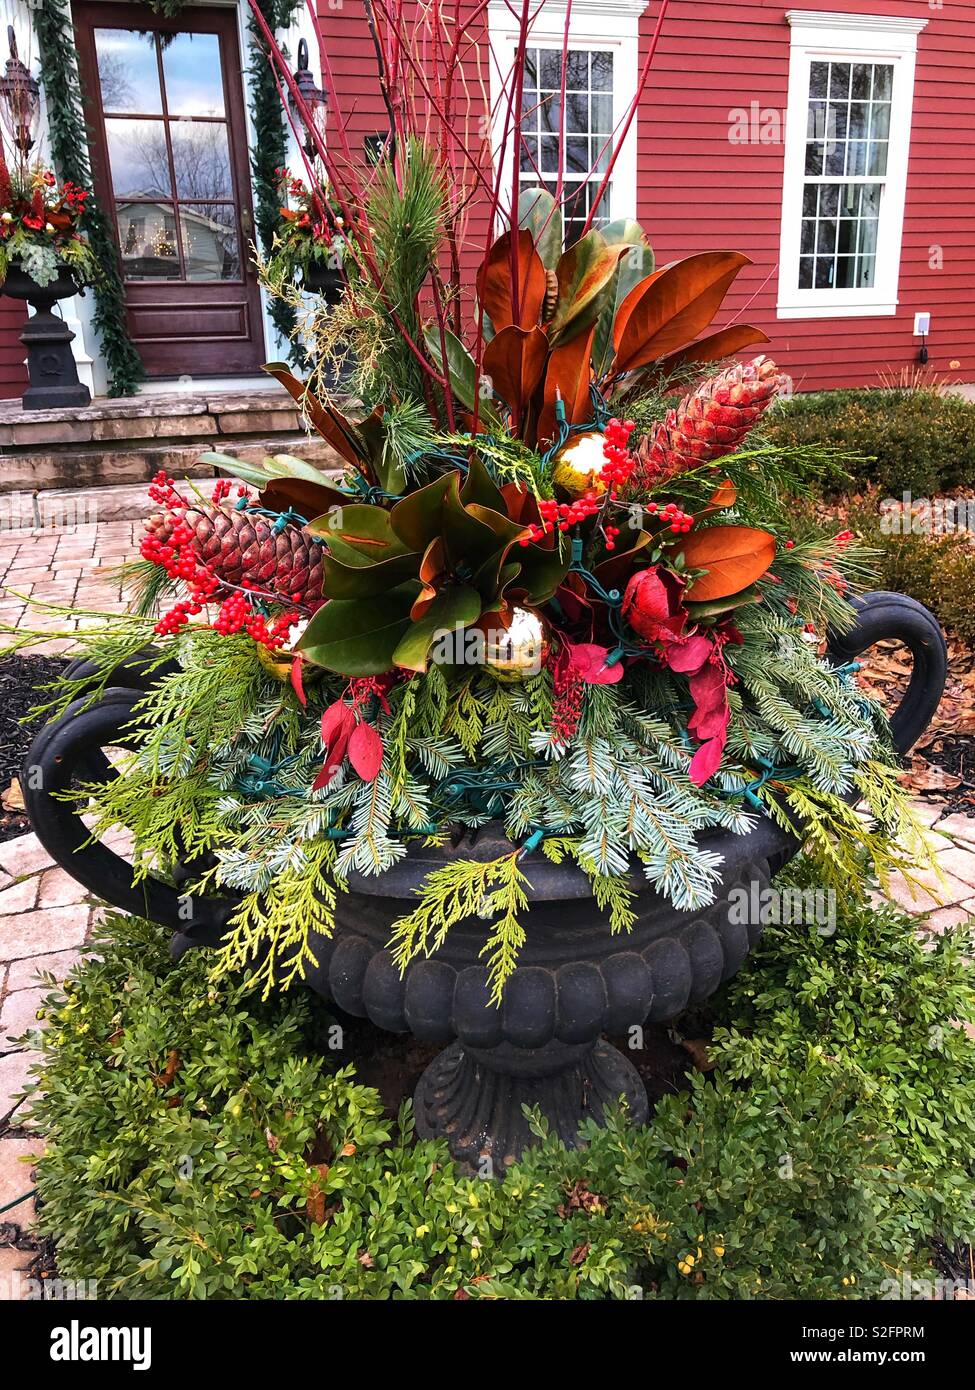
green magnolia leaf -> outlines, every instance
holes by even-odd
[[[444,366],[439,329],[428,329],[425,335],[425,342],[435,364],[448,378],[454,395],[466,409],[473,412],[477,400],[479,418],[485,425],[500,426],[500,419],[490,396],[480,396],[480,384],[476,365],[473,358],[459,338],[447,330],[444,334],[448,365]]]
[[[344,562],[333,552],[323,558],[324,580],[324,592],[327,598],[341,600],[367,598],[378,596],[410,579],[417,578],[422,557],[417,553],[407,552],[373,563],[362,563],[361,558],[353,563]]]
[[[321,537],[335,556],[346,563],[356,565],[376,563],[407,552],[410,548],[396,535],[391,523],[391,513],[381,507],[363,503],[353,503],[332,510],[311,522],[307,529],[313,535]],[[350,558],[349,551],[362,558]]]
[[[215,451],[207,451],[199,456],[199,462],[210,464],[222,471],[231,473],[244,482],[261,489],[269,482],[270,476],[262,466],[247,463],[224,453]]]
[[[518,548],[517,555],[522,573],[508,585],[512,592],[535,604],[544,602],[552,597],[567,574],[571,558],[571,545],[567,537],[560,533],[554,546],[550,549],[534,544]]]
[[[349,678],[383,674],[394,666],[393,653],[410,625],[410,611],[420,588],[416,581],[396,586],[376,598],[356,600],[333,600],[328,602],[313,616],[296,647],[308,661]]]
[[[686,607],[693,621],[706,620],[745,605],[760,601],[761,593],[757,586],[751,586],[736,594],[705,602],[687,602]]]
[[[435,598],[420,619],[411,625],[398,644],[393,654],[394,664],[409,670],[421,672],[426,670],[430,648],[439,633],[465,627],[478,620],[481,613],[481,597],[474,589],[462,585],[445,590]]]
[[[610,294],[613,277],[624,251],[623,246],[609,246],[601,232],[593,230],[565,252],[558,263],[559,301],[555,315],[549,327],[550,340],[553,346],[562,344],[593,325],[599,317]]]
[[[613,359],[613,330],[617,311],[632,290],[655,271],[655,258],[642,227],[636,222],[629,219],[620,219],[601,230],[608,245],[628,248],[618,264],[611,281],[606,303],[599,316],[593,350],[593,361],[597,377],[608,370]]]
[[[405,549],[424,552],[431,541],[443,533],[443,515],[447,493],[454,493],[460,507],[458,477],[456,471],[444,475],[397,502],[388,514],[391,526]]]
[[[328,486],[330,481],[325,472],[314,465],[291,455],[279,454],[268,458],[265,462],[265,468],[269,476],[296,478]]]
[[[530,188],[521,193],[518,206],[519,227],[531,231],[537,253],[546,269],[555,270],[563,253],[563,222],[562,213],[552,194],[543,188]]]
[[[501,513],[505,513],[505,504],[502,492],[491,475],[479,454],[474,454],[469,465],[468,473],[460,490],[460,497],[465,506],[471,503],[475,503]]]

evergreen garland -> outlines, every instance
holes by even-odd
[[[287,164],[288,132],[265,37],[253,13],[249,11],[247,23],[251,46],[247,69],[250,82],[250,107],[257,138],[250,156],[255,200],[255,222],[261,250],[265,258],[273,254],[274,238],[280,219],[277,170]],[[305,367],[305,354],[296,338],[297,320],[294,305],[279,296],[269,296],[269,311],[274,326],[282,341],[289,344],[289,358],[299,367]],[[302,0],[257,0],[261,12],[271,31],[289,29]]]
[[[85,122],[69,13],[60,0],[37,0],[32,9],[32,20],[39,47],[40,79],[48,95],[48,127],[53,162],[62,180],[69,179],[85,188],[92,189],[87,126]],[[93,321],[109,371],[111,396],[133,395],[144,376],[143,364],[126,330],[124,292],[118,266],[117,250],[108,219],[93,197],[88,199],[82,226],[103,274],[92,290],[95,302]]]

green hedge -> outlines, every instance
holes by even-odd
[[[899,497],[907,490],[919,498],[971,484],[975,454],[975,405],[953,395],[941,396],[926,390],[874,390],[864,389],[802,394],[780,404],[766,420],[763,430],[766,442],[790,446],[833,446],[846,456],[864,461],[845,464],[858,484],[877,486],[883,494]]]
[[[927,1274],[928,1237],[936,1232],[948,1242],[972,1238],[975,1050],[958,1023],[973,1016],[973,973],[963,936],[947,934],[922,950],[908,918],[854,904],[842,909],[834,936],[803,927],[768,927],[762,948],[717,1003],[716,1069],[695,1076],[690,1092],[664,1099],[649,1129],[592,1131],[588,1152],[569,1152],[549,1138],[499,1183],[458,1176],[442,1145],[413,1142],[408,1109],[393,1127],[383,1121],[378,1093],[356,1084],[352,1068],[326,1049],[327,1014],[304,991],[266,1005],[209,982],[202,952],[171,965],[163,933],[146,923],[115,917],[99,952],[51,996],[33,1123],[49,1137],[38,1178],[42,1228],[57,1239],[62,1276],[97,1280],[99,1298],[443,1299],[460,1298],[853,1298],[892,1295],[897,1280]]]

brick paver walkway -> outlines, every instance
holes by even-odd
[[[36,984],[37,971],[46,971],[61,979],[78,959],[99,908],[80,886],[51,860],[33,834],[29,834],[0,844],[0,1208],[30,1188],[30,1167],[18,1160],[39,1150],[40,1142],[18,1131],[18,1095],[38,1054],[28,1045],[14,1042],[27,1029],[45,1026],[34,1017],[45,991]],[[121,560],[138,553],[138,522],[109,522],[55,535],[19,532],[0,533],[0,582],[41,600],[102,610],[119,603],[119,583],[111,576]],[[907,882],[895,880],[891,886],[891,898],[921,918],[924,930],[939,933],[975,915],[975,819],[945,815],[943,806],[920,800],[914,805],[930,832],[946,882],[938,885],[933,875],[920,876],[931,891],[914,900]],[[24,611],[24,603],[0,592],[0,616],[49,631],[63,625],[62,621]],[[27,1265],[31,1253],[0,1244],[0,1297]],[[0,1217],[26,1229],[33,1218],[33,1203],[23,1203]],[[58,649],[55,643],[36,650]]]

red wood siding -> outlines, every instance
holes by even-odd
[[[26,309],[22,302],[0,297],[0,399],[19,398],[29,383],[25,363],[26,352],[19,338],[26,316]]]
[[[784,113],[787,100],[790,36],[784,3],[672,0],[641,113],[639,136],[638,212],[662,263],[690,253],[725,246],[746,252],[752,259],[727,302],[732,314],[760,325],[773,339],[768,351],[794,375],[798,389],[876,384],[878,371],[914,363],[920,342],[912,336],[915,311],[931,311],[930,367],[959,381],[975,381],[975,90],[970,78],[975,46],[975,3],[958,3],[933,10],[925,0],[816,0],[809,8],[847,13],[888,14],[928,20],[919,40],[898,307],[896,316],[779,320],[776,314],[784,146],[729,143],[729,111],[755,103]],[[643,22],[642,43],[645,49],[659,5],[655,0]],[[943,269],[929,267],[930,247],[943,247]]]
[[[958,380],[975,381],[975,89],[970,81],[975,48],[975,2],[931,8],[926,0],[817,0],[808,7],[850,13],[905,15],[929,21],[919,43],[898,310],[896,316],[778,321],[776,309],[784,146],[729,143],[729,111],[752,103],[784,112],[787,99],[790,35],[783,0],[672,0],[640,118],[638,176],[634,210],[647,228],[661,263],[698,251],[725,246],[745,251],[753,260],[727,302],[733,318],[745,315],[771,335],[770,351],[795,377],[798,389],[876,384],[878,371],[914,362],[919,344],[912,336],[914,312],[932,312],[931,367]],[[319,0],[320,24],[329,50],[338,98],[354,147],[387,126],[361,0],[347,0],[336,10]],[[473,272],[486,235],[485,220],[473,218],[464,268]],[[660,4],[653,0],[643,22],[641,40],[644,51]],[[929,267],[930,246],[943,246],[944,269]],[[465,70],[476,99],[476,66],[468,52]]]

